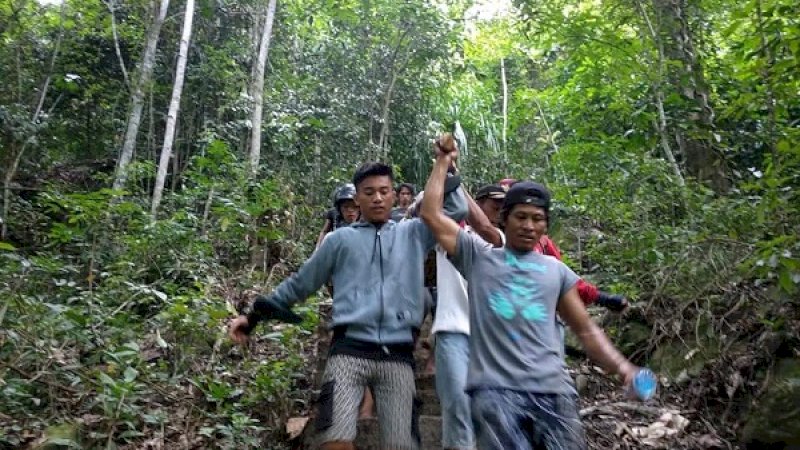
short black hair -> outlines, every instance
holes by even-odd
[[[539,183],[523,181],[514,182],[506,193],[503,206],[500,211],[501,221],[501,228],[505,230],[505,225],[511,212],[516,205],[523,204],[529,204],[543,208],[549,227],[549,216],[551,204],[551,195],[548,189],[543,185]]]
[[[357,169],[353,176],[352,183],[358,189],[359,184],[366,178],[374,176],[388,176],[391,181],[394,181],[393,171],[391,167],[385,164],[378,162],[366,162]]]
[[[412,183],[402,183],[397,187],[396,192],[399,194],[403,188],[407,188],[410,192],[412,196],[416,195],[416,192],[415,187]]]

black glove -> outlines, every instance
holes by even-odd
[[[259,321],[266,320],[277,320],[281,322],[296,324],[302,322],[303,318],[293,312],[290,308],[277,302],[271,296],[258,295],[255,300],[251,312],[247,314],[248,324],[247,334],[249,334]]]
[[[628,302],[623,295],[610,294],[605,292],[600,291],[598,297],[597,303],[602,306],[612,311],[618,312],[624,310],[628,306]]]

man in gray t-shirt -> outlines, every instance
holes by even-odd
[[[517,182],[507,192],[501,212],[501,223],[506,235],[505,248],[487,249],[468,235],[454,222],[439,212],[443,201],[443,186],[448,168],[456,162],[457,150],[442,149],[437,140],[435,165],[425,189],[421,215],[441,246],[468,281],[470,301],[470,360],[467,388],[472,397],[472,414],[478,446],[482,450],[531,448],[551,450],[567,448],[573,450],[586,449],[586,443],[577,408],[577,396],[565,366],[556,329],[556,312],[562,317],[580,339],[588,355],[607,371],[623,376],[626,384],[630,383],[638,369],[616,350],[602,331],[589,317],[575,287],[578,277],[559,260],[530,251],[547,229],[550,195],[545,186],[529,182]]]
[[[468,293],[471,300],[470,325],[472,336],[467,391],[484,388],[509,389],[558,394],[576,394],[561,355],[555,317],[558,300],[573,287],[578,278],[566,265],[554,258],[529,251],[519,252],[504,247],[488,249],[483,241],[463,231],[458,232],[456,253],[450,258],[468,282]]]

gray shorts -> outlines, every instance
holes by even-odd
[[[338,441],[354,442],[356,438],[358,414],[365,387],[369,386],[374,394],[380,431],[381,441],[380,447],[401,450],[417,450],[420,445],[420,438],[418,422],[418,407],[415,399],[416,391],[413,369],[410,364],[393,361],[382,361],[345,355],[333,355],[329,359],[325,370],[316,425],[318,434],[319,443]]]
[[[587,450],[587,445],[577,406],[577,397],[573,395],[557,394],[545,394],[499,389],[483,389],[472,392],[472,413],[479,450]]]

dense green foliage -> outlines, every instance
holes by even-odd
[[[149,202],[173,79],[183,3],[172,4],[161,34],[152,81],[145,86],[144,114],[124,191],[110,191],[126,125],[131,92],[157,2],[0,0],[0,169],[3,175],[3,236],[0,240],[0,447],[14,448],[28,443],[140,448],[146,440],[222,448],[253,448],[279,429],[286,415],[302,406],[304,352],[317,319],[309,306],[302,327],[267,327],[255,355],[231,347],[224,334],[225,321],[256,292],[273,286],[309,254],[332,188],[367,158],[392,162],[402,179],[423,184],[430,166],[429,142],[439,131],[463,130],[461,168],[470,187],[508,177],[537,179],[553,188],[557,211],[552,229],[572,266],[607,288],[633,297],[649,335],[636,341],[628,325],[617,331],[641,362],[678,341],[677,360],[695,350],[709,357],[692,375],[715,373],[745,353],[752,356],[736,385],[720,376],[696,407],[714,411],[748,411],[752,388],[800,342],[797,296],[800,275],[800,4],[791,0],[605,1],[563,0],[499,2],[435,1],[279,1],[266,74],[263,123],[252,124],[250,84],[265,1],[198,2],[167,192],[156,219],[150,218]],[[262,127],[261,167],[252,179],[245,164],[250,128]],[[756,344],[765,332],[779,335],[779,343],[768,350]],[[721,425],[730,436],[740,429],[733,423]]]

